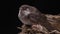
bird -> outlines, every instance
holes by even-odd
[[[23,24],[28,25],[40,24],[48,29],[48,31],[56,30],[55,29],[55,28],[51,26],[51,25],[48,21],[46,16],[39,10],[35,7],[34,6],[26,5],[22,5],[21,7],[20,5],[18,16],[19,19]]]

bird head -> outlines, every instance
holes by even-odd
[[[21,21],[23,22],[21,23],[28,24],[32,24],[32,22],[37,22],[40,18],[41,15],[39,14],[41,14],[39,10],[35,7],[27,5],[23,5],[19,8],[19,12],[18,17],[20,20]]]

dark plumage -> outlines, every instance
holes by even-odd
[[[19,12],[18,17],[20,21],[22,21],[23,24],[27,25],[40,24],[48,29],[49,31],[54,30],[54,29],[51,25],[47,20],[46,16],[40,12],[37,8],[27,5],[23,5],[19,8]]]

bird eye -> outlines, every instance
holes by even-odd
[[[28,17],[32,20],[37,21],[39,18],[39,16],[35,15],[31,15]]]

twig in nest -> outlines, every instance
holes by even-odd
[[[48,33],[53,33],[60,34],[60,32],[56,30],[54,30]]]

